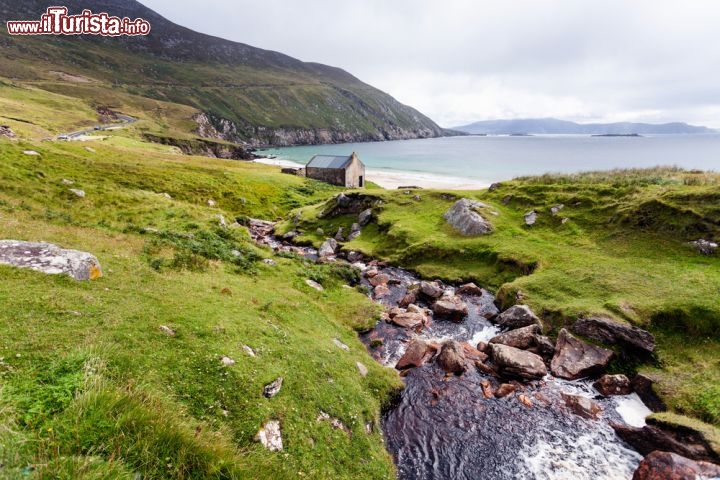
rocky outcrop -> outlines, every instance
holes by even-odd
[[[468,309],[467,304],[457,297],[442,297],[435,302],[433,306],[433,312],[439,317],[447,318],[453,321],[459,322],[468,315]]]
[[[94,255],[81,251],[64,249],[52,244],[20,241],[14,240],[0,240],[0,264],[30,269],[48,274],[66,274],[77,280],[94,280],[103,276],[99,261]]]
[[[595,389],[604,396],[621,395],[627,395],[632,393],[632,387],[628,378],[628,377],[622,374],[609,375],[605,374],[598,381],[593,384]]]
[[[586,343],[576,338],[565,329],[561,329],[557,339],[555,355],[552,360],[551,365],[552,374],[558,377],[571,380],[601,373],[605,369],[613,354],[612,351]]]
[[[438,365],[444,370],[449,373],[460,374],[466,370],[464,349],[460,343],[451,340],[444,343],[438,356],[437,361]]]
[[[534,324],[539,325],[542,329],[542,324],[539,318],[532,312],[528,306],[524,305],[514,305],[495,317],[494,321],[500,326],[509,329],[515,329],[529,326]]]
[[[718,463],[720,459],[720,455],[712,447],[701,433],[691,428],[676,425],[670,426],[654,421],[652,417],[649,417],[645,426],[641,428],[617,424],[611,424],[618,436],[643,455],[647,455],[654,451],[658,450],[675,453],[694,460]]]
[[[483,203],[464,198],[457,201],[444,215],[444,219],[456,230],[461,234],[465,236],[473,236],[491,233],[493,229],[492,225],[481,215],[476,210],[487,206]]]
[[[204,139],[184,139],[172,137],[168,137],[145,133],[142,138],[150,142],[173,146],[179,148],[185,155],[195,155],[226,159],[247,160],[254,158],[254,156],[250,150],[243,146]]]
[[[697,462],[671,452],[655,451],[648,455],[643,459],[634,473],[632,480],[694,480],[713,479],[720,478],[720,466],[711,463],[703,462]]]
[[[548,373],[542,358],[536,354],[501,344],[490,344],[489,349],[491,356],[501,375],[529,380],[539,379],[544,377]]]
[[[650,353],[654,351],[655,345],[655,339],[653,335],[646,331],[637,327],[621,323],[606,317],[590,317],[578,319],[572,328],[573,332],[577,334],[596,341],[609,345],[619,345],[634,350],[638,350],[642,353]]]

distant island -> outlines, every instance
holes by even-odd
[[[616,136],[638,136],[646,134],[699,134],[718,133],[718,131],[702,126],[695,126],[680,122],[660,124],[634,123],[630,122],[581,124],[552,118],[544,118],[540,119],[527,119],[493,120],[475,122],[467,125],[455,127],[451,129],[471,134],[512,135],[521,132],[528,134],[578,134]]]

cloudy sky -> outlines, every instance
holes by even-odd
[[[638,121],[651,122],[682,121],[720,128],[720,2],[713,0],[605,0],[601,1],[565,0],[303,0],[139,0],[171,20],[192,29],[263,48],[280,51],[300,59],[338,66],[428,115],[443,126],[450,127],[478,120],[503,118],[554,117],[577,121]]]

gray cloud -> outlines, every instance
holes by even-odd
[[[688,121],[720,128],[720,3],[714,1],[608,0],[601,2],[570,0],[521,1],[425,0],[317,0],[298,2],[283,0],[243,1],[217,0],[140,0],[175,22],[200,31],[288,54],[307,61],[316,61],[344,68],[364,80],[421,110],[445,126],[496,117],[551,116],[580,120]]]

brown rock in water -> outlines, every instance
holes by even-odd
[[[436,301],[433,306],[434,313],[438,316],[448,318],[454,321],[460,321],[468,315],[468,308],[466,303],[456,297],[450,297],[448,298],[443,298]]]
[[[655,345],[655,339],[653,335],[648,332],[637,327],[621,323],[612,319],[605,317],[592,317],[577,320],[572,329],[574,333],[605,344],[612,345],[619,345],[638,351],[635,353],[650,353],[654,351]]]
[[[471,345],[467,342],[463,342],[462,345],[464,355],[467,360],[484,362],[489,356],[480,351]]]
[[[418,313],[414,313],[407,312],[398,314],[391,318],[391,323],[406,328],[414,328],[424,324],[426,319],[425,315]]]
[[[492,389],[492,386],[489,380],[482,380],[480,383],[483,394],[483,396],[487,399],[494,398],[495,395]]]
[[[389,288],[386,284],[381,284],[377,286],[373,289],[375,298],[383,298],[391,293]]]
[[[408,312],[405,309],[397,307],[393,307],[387,312],[389,317],[389,318],[393,318],[399,314],[402,314]]]
[[[720,477],[720,466],[706,462],[697,462],[673,453],[660,451],[654,451],[644,458],[634,473],[633,480],[692,480],[711,479]]]
[[[537,324],[542,328],[542,324],[539,318],[525,305],[514,305],[498,315],[495,319],[495,322],[502,327],[510,329],[515,329]]]
[[[620,395],[627,395],[632,393],[632,387],[628,378],[622,374],[611,375],[605,374],[596,382],[593,385],[598,392],[605,396]]]
[[[442,296],[444,292],[443,288],[436,282],[430,282],[424,281],[420,283],[420,292],[428,297],[436,299]]]
[[[375,287],[379,285],[387,285],[390,279],[390,277],[386,274],[382,273],[378,273],[378,274],[370,278],[369,279],[369,283],[374,287]]]
[[[480,352],[487,353],[488,348],[488,344],[486,342],[480,341],[477,345],[476,347]]]
[[[374,276],[378,275],[379,272],[377,268],[373,267],[368,269],[364,272],[364,276],[369,279],[374,277]]]
[[[598,415],[602,410],[596,402],[589,398],[578,395],[573,395],[561,393],[567,407],[576,414],[584,418],[592,419],[596,419]]]
[[[555,355],[552,360],[551,365],[551,370],[554,375],[558,377],[571,380],[601,373],[605,369],[614,352],[592,345],[588,344],[576,338],[565,329],[561,329],[557,339]]]
[[[542,358],[533,353],[500,344],[490,344],[489,347],[494,363],[498,368],[501,375],[521,378],[522,379],[531,380],[543,378],[547,374],[547,370]]]
[[[398,306],[403,308],[407,308],[410,304],[415,304],[417,300],[417,296],[415,292],[413,291],[405,294],[405,296],[399,301]]]
[[[483,292],[482,288],[479,287],[473,283],[469,283],[462,285],[458,288],[457,293],[460,294],[476,296],[482,296]]]
[[[461,345],[457,341],[451,340],[444,343],[437,359],[437,363],[444,370],[449,373],[461,374],[466,371],[464,351]]]
[[[414,337],[409,343],[404,354],[397,363],[395,367],[396,369],[401,370],[414,367],[420,367],[431,358],[435,351],[431,348],[429,344],[422,340]]]
[[[533,324],[526,327],[523,327],[503,333],[494,337],[490,341],[490,343],[497,343],[509,346],[523,350],[526,350],[537,345],[536,337],[541,331],[540,326],[536,324]]]
[[[533,404],[532,400],[527,396],[523,394],[522,394],[518,396],[518,398],[519,402],[528,408],[532,408]]]
[[[515,392],[515,386],[511,385],[513,384],[503,383],[498,388],[495,393],[496,398],[503,398]]]

